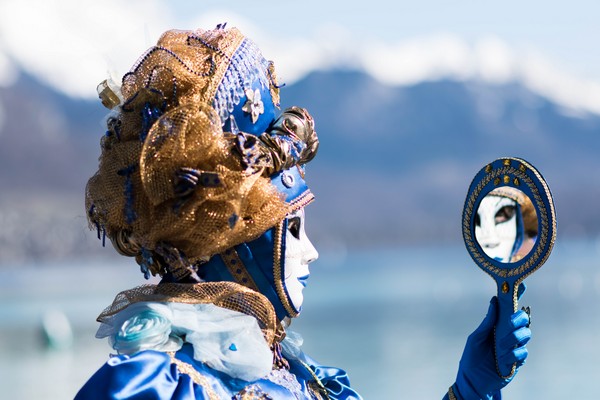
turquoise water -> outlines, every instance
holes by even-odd
[[[305,338],[304,350],[323,364],[337,366],[347,370],[354,386],[368,399],[435,399],[441,397],[453,381],[466,337],[479,323],[487,311],[489,299],[496,291],[492,280],[474,265],[463,247],[423,247],[408,249],[324,252],[313,266],[302,315],[291,326]],[[5,399],[57,399],[72,398],[80,386],[106,359],[110,350],[106,342],[94,339],[96,315],[111,302],[116,292],[142,283],[141,274],[125,258],[109,262],[32,266],[4,266],[0,270],[0,382]],[[529,345],[530,357],[514,381],[504,392],[505,399],[597,399],[600,393],[597,361],[600,357],[600,271],[598,263],[600,248],[595,241],[563,243],[558,242],[547,264],[527,280],[528,290],[520,303],[531,306],[533,338]],[[74,333],[74,342],[69,350],[48,350],[43,347],[39,328],[43,315],[50,310],[60,310],[70,319]]]

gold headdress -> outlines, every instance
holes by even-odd
[[[107,120],[108,131],[101,141],[102,152],[97,173],[89,180],[86,190],[86,203],[90,225],[109,237],[119,252],[136,258],[147,272],[163,275],[167,266],[174,275],[184,274],[189,265],[259,236],[282,220],[291,209],[268,177],[283,169],[304,164],[314,156],[318,143],[311,116],[304,110],[296,107],[286,111],[274,122],[274,106],[278,107],[279,93],[272,63],[265,60],[256,46],[237,30],[220,27],[209,31],[169,31],[162,35],[157,44],[146,52],[123,78],[119,96],[107,83],[98,87],[104,105],[114,110]],[[268,131],[251,134],[238,129],[234,116],[241,109],[251,117],[252,123]],[[239,104],[243,95],[249,99],[245,104]]]

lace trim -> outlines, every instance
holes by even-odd
[[[246,387],[232,398],[232,400],[275,400],[266,393],[257,385],[253,384]]]
[[[285,369],[278,369],[270,372],[265,378],[270,381],[274,383],[287,389],[296,399],[300,400],[304,399],[301,386],[296,379],[294,375]]]

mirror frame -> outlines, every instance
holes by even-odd
[[[469,188],[464,207],[462,224],[463,236],[468,252],[479,267],[494,278],[509,279],[511,280],[517,278],[519,282],[542,266],[549,256],[556,238],[556,215],[551,193],[548,186],[542,176],[531,164],[520,158],[504,157],[496,160],[482,168],[474,178]],[[520,190],[531,199],[538,217],[538,235],[535,245],[528,254],[519,260],[507,263],[495,260],[487,256],[475,238],[475,214],[482,199],[496,187],[508,186]]]

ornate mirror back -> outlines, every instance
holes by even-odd
[[[539,172],[525,160],[517,158],[500,158],[482,168],[472,181],[467,195],[463,212],[463,235],[467,250],[477,265],[494,279],[498,285],[499,318],[508,318],[517,311],[518,287],[525,278],[541,267],[550,255],[556,236],[556,216],[551,194],[547,184]],[[510,377],[514,372],[514,365],[512,371],[498,371],[501,377]]]

